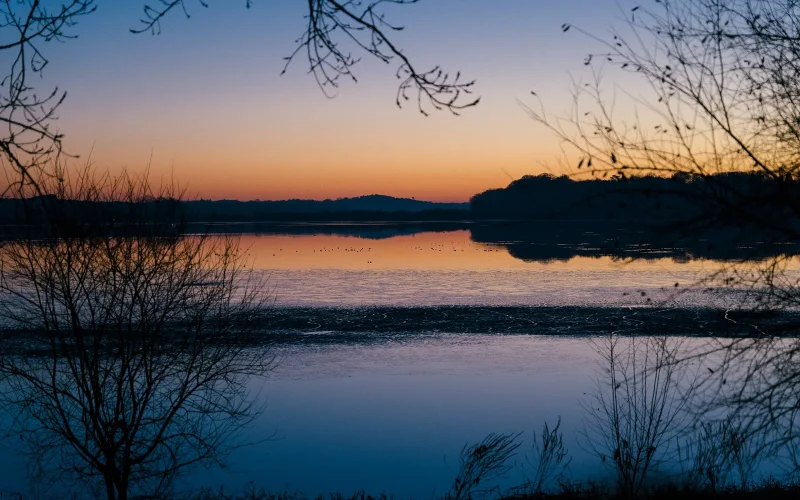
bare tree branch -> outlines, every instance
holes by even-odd
[[[0,82],[0,124],[4,130],[0,134],[0,162],[11,168],[16,174],[2,194],[32,182],[46,164],[62,154],[62,134],[52,127],[57,111],[67,95],[57,87],[44,94],[38,94],[30,78],[42,75],[49,61],[40,49],[40,45],[45,42],[65,40],[76,36],[70,32],[80,18],[91,13],[96,9],[95,0],[72,0],[58,3],[44,0],[1,0],[0,5],[0,56],[9,63]]]
[[[400,81],[395,102],[400,108],[408,101],[414,101],[422,114],[427,116],[430,110],[447,110],[456,115],[461,111],[478,104],[481,98],[473,96],[474,80],[464,80],[459,72],[452,74],[438,65],[428,70],[419,70],[390,37],[390,33],[402,31],[403,27],[389,22],[383,9],[385,5],[402,5],[415,4],[420,0],[308,0],[307,26],[305,31],[296,41],[298,47],[285,59],[286,63],[281,74],[285,73],[290,65],[300,54],[304,54],[308,62],[309,72],[313,74],[320,88],[328,97],[332,97],[331,91],[338,89],[342,78],[358,81],[353,70],[361,58],[348,50],[347,45],[384,63],[400,61],[395,74]],[[132,29],[134,33],[150,32],[156,34],[161,32],[163,20],[170,12],[180,10],[188,17],[187,0],[160,0],[145,6],[140,28]],[[210,4],[204,0],[196,0],[204,8]],[[250,8],[251,2],[247,0],[245,5]]]

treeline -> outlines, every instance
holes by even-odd
[[[371,222],[517,220],[696,221],[704,219],[718,225],[730,221],[737,225],[798,218],[800,214],[800,182],[788,176],[777,178],[755,173],[723,173],[703,176],[676,174],[670,177],[645,176],[604,179],[575,180],[566,176],[555,177],[547,174],[523,177],[504,188],[488,190],[473,196],[469,203],[439,203],[377,195],[331,200],[238,201],[232,200],[213,201],[205,200],[183,201],[156,199],[139,205],[135,210],[181,222],[193,223],[256,222]],[[80,220],[124,221],[129,218],[132,207],[120,203],[68,201],[49,196],[25,199],[0,198],[0,225],[40,224],[47,220],[46,211]]]
[[[556,177],[548,174],[524,177],[501,189],[492,189],[473,196],[470,201],[471,216],[476,219],[515,219],[529,220],[552,219],[633,220],[639,219],[694,220],[713,217],[718,223],[734,217],[739,224],[745,219],[755,220],[799,215],[800,209],[796,204],[800,199],[800,183],[791,178],[776,178],[756,173],[734,172],[700,176],[677,174],[667,177],[646,176],[632,177],[616,176],[610,179],[575,180],[565,176]]]
[[[166,228],[171,232],[186,222],[185,209],[180,201],[171,199],[154,199],[143,203],[137,202],[68,200],[52,195],[46,195],[22,199],[12,198],[0,198],[0,225],[4,226],[0,235],[5,236],[34,228],[35,231],[55,231],[61,236],[85,232],[85,230],[101,226],[105,228],[109,226],[118,227],[120,232],[146,226],[142,221],[158,221],[161,232]]]
[[[0,198],[0,224],[6,225],[23,224],[42,224],[50,219],[48,213],[62,217],[71,216],[74,220],[94,221],[102,219],[109,223],[132,220],[131,211],[135,210],[140,218],[144,215],[146,221],[157,214],[158,220],[191,223],[255,222],[314,222],[361,221],[365,222],[386,221],[455,221],[469,219],[468,203],[440,203],[373,195],[364,197],[333,200],[240,201],[230,200],[213,201],[207,200],[179,201],[164,199],[153,199],[133,207],[129,204],[116,202],[61,200],[52,195],[22,199]]]

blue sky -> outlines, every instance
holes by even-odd
[[[159,35],[129,33],[141,16],[144,0],[100,1],[98,10],[73,29],[79,38],[45,47],[50,62],[43,85],[56,84],[70,93],[60,113],[59,127],[67,136],[67,148],[84,156],[91,150],[94,163],[99,167],[141,169],[150,161],[153,175],[174,175],[197,195],[212,198],[340,197],[375,192],[432,199],[461,200],[482,189],[504,185],[512,177],[543,171],[560,153],[554,137],[529,119],[516,103],[535,89],[553,111],[570,108],[570,79],[586,73],[581,60],[594,46],[590,40],[576,32],[562,33],[561,24],[571,23],[601,34],[618,22],[622,14],[618,2],[602,0],[423,0],[417,4],[387,8],[387,15],[407,28],[395,38],[420,68],[440,64],[476,79],[482,104],[457,118],[441,112],[425,119],[412,106],[399,111],[394,103],[396,67],[365,58],[356,68],[359,84],[344,83],[333,100],[321,94],[301,57],[284,76],[279,76],[285,57],[303,31],[305,2],[296,0],[255,0],[248,10],[244,0],[209,0],[209,9],[189,0],[189,20],[179,10],[166,19]]]

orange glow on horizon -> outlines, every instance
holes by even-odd
[[[512,179],[499,179],[494,176],[464,176],[458,179],[445,179],[443,175],[431,175],[424,179],[401,179],[362,178],[351,180],[333,175],[327,176],[319,175],[314,183],[307,183],[300,179],[272,179],[266,174],[264,181],[247,183],[231,179],[227,182],[222,178],[196,178],[187,183],[187,192],[200,198],[216,200],[223,199],[256,200],[312,199],[319,200],[355,197],[375,194],[437,202],[468,202],[472,196],[488,189],[505,187]]]
[[[545,168],[532,162],[526,155],[501,160],[499,156],[493,158],[488,148],[482,155],[469,161],[429,162],[414,164],[412,158],[405,163],[396,158],[376,161],[381,167],[372,167],[369,161],[355,159],[346,166],[342,162],[321,159],[310,167],[298,160],[282,159],[280,163],[248,161],[236,161],[212,158],[196,159],[191,157],[174,163],[140,158],[130,155],[134,160],[121,164],[117,158],[125,156],[122,152],[111,155],[94,154],[91,161],[99,170],[108,165],[122,165],[111,169],[112,173],[124,168],[131,172],[139,172],[139,165],[148,166],[152,183],[176,181],[185,190],[188,198],[253,200],[313,199],[317,200],[353,197],[376,194],[436,202],[468,202],[472,196],[489,189],[502,188],[523,176],[549,172]]]
[[[308,110],[309,103],[288,97],[280,109],[273,109],[277,116],[264,120],[236,109],[215,108],[214,120],[209,120],[205,109],[191,107],[176,109],[162,122],[148,123],[138,110],[126,116],[125,127],[103,127],[104,120],[77,120],[71,127],[66,150],[90,159],[98,168],[139,170],[149,165],[152,179],[174,179],[187,189],[187,195],[207,199],[271,200],[284,199],[332,199],[376,194],[443,202],[465,202],[474,195],[488,189],[504,187],[524,175],[548,172],[546,164],[563,156],[558,141],[550,134],[537,133],[537,127],[512,99],[483,105],[459,117],[440,115],[424,118],[392,108],[392,104],[362,96],[363,100],[349,102],[341,98],[325,102],[325,106]]]

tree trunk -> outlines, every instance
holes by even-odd
[[[128,500],[128,481],[122,478],[120,478],[115,482],[117,494],[117,500]]]
[[[115,487],[113,479],[109,475],[104,475],[103,479],[106,487],[107,496],[107,500],[117,500]]]

